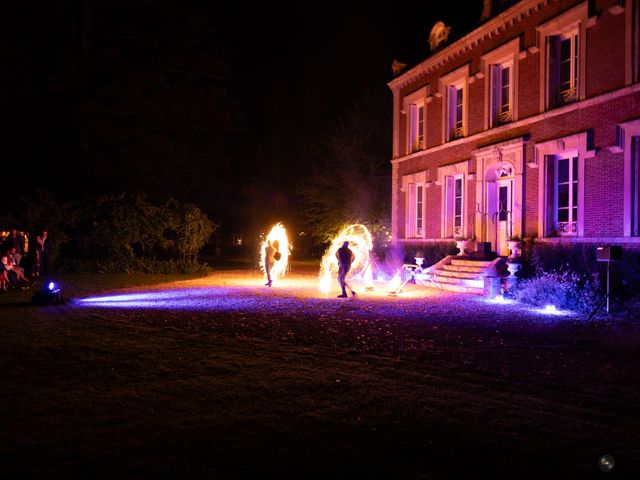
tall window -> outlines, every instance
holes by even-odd
[[[427,99],[429,91],[429,85],[426,85],[405,96],[402,102],[402,112],[405,116],[406,127],[405,146],[404,154],[410,154],[422,150],[426,148],[426,127],[427,105]]]
[[[468,96],[467,87],[469,79],[469,63],[443,76],[439,80],[439,91],[442,95],[442,142],[451,141],[466,136],[467,132],[467,114]]]
[[[448,102],[449,106],[448,110],[447,127],[447,136],[450,141],[464,136],[464,106],[465,96],[464,87],[461,85],[450,85],[448,88]]]
[[[631,2],[632,12],[632,25],[631,29],[632,41],[632,56],[633,54],[632,67],[634,69],[633,76],[633,81],[636,82],[640,81],[640,4],[637,2]]]
[[[566,158],[557,158],[555,163],[556,193],[556,213],[555,217],[556,223],[556,229],[559,235],[564,236],[568,236],[577,235],[578,230],[577,226],[578,212],[578,156]]]
[[[549,107],[558,107],[578,100],[579,54],[579,37],[577,28],[572,30],[562,34],[549,37],[548,47],[549,71],[549,80],[548,84],[549,102]]]
[[[409,238],[424,237],[424,232],[423,226],[424,224],[424,184],[409,183],[407,191],[407,226],[405,238]]]
[[[631,216],[631,236],[640,236],[640,136],[633,136],[631,140],[631,166],[630,170],[631,176],[631,185],[630,192],[631,204],[630,208]]]
[[[410,107],[410,151],[413,152],[421,150],[425,148],[424,135],[425,109],[423,104],[411,104]]]
[[[454,236],[462,236],[463,232],[463,178],[454,178],[454,207],[453,230]]]
[[[470,228],[472,228],[467,220],[467,213],[465,196],[467,191],[466,183],[469,173],[470,160],[464,160],[457,163],[445,165],[438,168],[437,180],[436,184],[442,186],[441,191],[440,225],[441,233],[441,238],[450,238],[463,237],[470,234]]]
[[[416,219],[416,236],[420,237],[423,236],[423,186],[418,184],[416,191],[416,207],[415,211]]]
[[[498,220],[508,222],[509,220],[509,216],[512,212],[511,211],[512,208],[510,204],[511,197],[509,194],[510,187],[506,185],[501,185],[498,192],[499,198],[499,203]]]
[[[491,126],[494,127],[512,121],[513,117],[513,62],[507,62],[499,65],[492,65],[490,70],[491,114]]]

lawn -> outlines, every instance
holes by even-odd
[[[545,315],[520,306],[490,304],[479,298],[410,287],[404,295],[388,297],[380,284],[372,294],[356,287],[359,296],[343,300],[317,294],[314,264],[295,264],[287,279],[268,289],[256,271],[243,265],[222,268],[203,278],[155,276],[70,276],[58,278],[71,301],[62,306],[34,307],[29,302],[31,291],[0,294],[0,344],[3,426],[0,435],[0,473],[15,478],[262,478],[273,477],[320,478],[605,478],[637,478],[640,471],[639,328],[636,319]],[[614,471],[607,475],[598,469],[598,459],[607,453],[617,461]]]

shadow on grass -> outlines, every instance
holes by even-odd
[[[36,306],[30,301],[15,301],[13,302],[4,303],[3,302],[2,307],[9,308],[20,308]]]

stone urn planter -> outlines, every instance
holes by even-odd
[[[420,268],[422,268],[424,259],[424,257],[420,257],[416,256],[415,258],[414,256],[415,264]]]
[[[519,263],[522,256],[523,241],[519,240],[508,240],[507,242],[508,248],[510,253],[508,257],[508,262]]]
[[[459,250],[458,256],[463,257],[470,257],[473,242],[472,240],[464,239],[460,239],[456,241],[456,246]]]
[[[507,261],[507,268],[509,272],[509,278],[517,278],[516,275],[520,268],[520,263],[513,262],[511,261]]]
[[[516,239],[512,239],[507,241],[508,248],[510,252],[507,261],[507,267],[510,274],[509,278],[516,278],[516,273],[520,270],[523,245],[523,241]]]

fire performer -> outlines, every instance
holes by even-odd
[[[276,260],[275,256],[277,249],[273,246],[271,241],[267,241],[267,245],[265,246],[264,263],[265,272],[267,277],[267,281],[266,286],[271,287],[272,283],[271,273],[271,269],[272,269]]]
[[[349,247],[349,242],[345,241],[342,246],[337,250],[336,255],[339,264],[338,279],[343,293],[337,297],[340,298],[347,298],[346,288],[350,289],[352,296],[356,296],[356,294],[346,282],[346,278],[351,268],[351,266],[356,257],[353,252]]]

